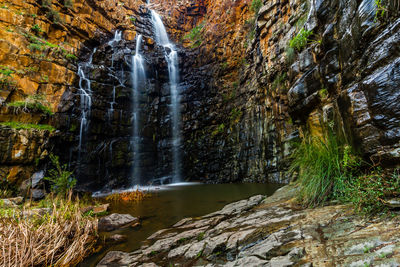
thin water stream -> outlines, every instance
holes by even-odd
[[[129,227],[112,232],[109,234],[122,234],[128,237],[127,241],[121,244],[111,245],[97,254],[93,255],[84,261],[80,266],[95,266],[104,256],[108,251],[117,250],[130,252],[139,249],[143,241],[152,234],[157,231],[171,226],[180,220],[187,217],[196,217],[208,214],[223,208],[227,204],[260,194],[265,195],[270,195],[276,191],[282,185],[272,184],[219,184],[215,185],[205,184],[198,184],[180,185],[164,187],[153,193],[150,197],[139,203],[118,203],[111,204],[111,213],[131,214],[133,216],[141,218],[141,227],[133,229]]]
[[[140,52],[140,49],[142,41],[142,35],[139,34],[136,39],[136,46],[135,55],[132,56],[132,72],[133,94],[133,131],[132,142],[134,155],[133,162],[133,176],[132,185],[138,185],[142,184],[141,175],[140,162],[141,164],[140,151],[140,112],[140,98],[142,90],[145,85],[146,81],[146,76],[144,64],[144,60]]]
[[[77,73],[79,77],[79,85],[80,105],[81,115],[79,139],[78,156],[78,166],[81,162],[81,155],[85,139],[88,129],[90,115],[92,104],[92,96],[91,83],[89,73],[92,67],[93,56],[96,52],[96,47],[90,55],[88,62],[83,62],[78,65],[78,71]]]

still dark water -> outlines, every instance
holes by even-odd
[[[178,185],[165,187],[152,193],[151,197],[139,203],[111,203],[111,213],[131,214],[133,216],[141,218],[141,227],[134,229],[129,227],[112,232],[111,234],[122,234],[128,236],[128,240],[124,243],[108,247],[99,253],[92,255],[78,266],[95,266],[109,250],[117,250],[129,252],[140,248],[142,242],[153,233],[157,231],[171,226],[180,220],[186,217],[195,217],[204,215],[218,210],[230,203],[260,194],[269,196],[282,186],[277,184],[256,184],[219,184],[215,185],[203,184]]]

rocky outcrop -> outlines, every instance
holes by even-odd
[[[306,210],[300,208],[292,198],[298,189],[292,186],[286,186],[278,191],[272,196],[265,199],[260,195],[225,206],[222,210],[197,218],[185,218],[170,228],[158,231],[147,239],[140,250],[130,253],[117,252],[113,251],[108,253],[98,266],[165,266],[167,263],[186,266],[305,266],[356,266],[373,265],[398,266],[400,259],[399,249],[400,239],[397,229],[399,222],[396,218],[389,221],[379,219],[367,220],[354,214],[349,207],[341,205],[329,206]]]
[[[33,130],[25,129],[16,130],[10,127],[2,127],[0,128],[0,176],[6,178],[9,183],[16,185],[21,185],[24,180],[31,177],[37,166],[39,161],[43,159],[48,155],[48,151],[51,146],[49,140],[52,135],[53,134],[46,130],[31,129]]]
[[[396,89],[399,85],[399,25],[398,12],[391,7],[384,16],[376,16],[377,7],[370,1],[276,1],[261,1],[258,10],[251,0],[213,0],[174,1],[154,0],[150,6],[163,14],[163,20],[179,51],[183,146],[183,170],[185,179],[211,182],[287,182],[291,179],[286,175],[293,140],[306,136],[321,136],[329,126],[358,150],[367,161],[389,168],[399,165],[400,138],[399,121],[399,95]],[[142,114],[140,131],[141,166],[146,183],[153,179],[168,176],[171,172],[171,138],[169,109],[168,72],[163,49],[155,44],[149,12],[144,1],[75,1],[72,7],[55,1],[49,6],[39,1],[15,1],[6,3],[7,8],[1,9],[1,63],[4,75],[12,71],[6,90],[1,91],[2,105],[0,120],[28,123],[51,124],[58,130],[50,143],[56,153],[75,170],[80,183],[90,189],[113,188],[130,185],[133,165],[131,57],[135,50],[135,36],[141,33],[144,37],[142,50],[146,63],[148,81],[140,101]],[[88,62],[92,55],[92,67],[87,74],[92,86],[92,104],[85,137],[81,138],[80,79],[78,73],[78,63]],[[17,108],[6,105],[16,101],[27,101],[34,94],[44,94],[51,111],[57,111],[56,116],[37,108]],[[11,166],[26,169],[25,177],[29,177],[35,169],[30,160],[22,164],[14,162],[2,162],[5,176],[10,174]],[[123,30],[123,39],[114,44],[108,43],[116,29]],[[47,149],[35,147],[32,151],[43,151]],[[292,45],[295,40],[301,45]]]

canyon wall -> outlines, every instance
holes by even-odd
[[[178,47],[181,73],[180,86],[182,103],[183,169],[185,179],[211,182],[289,182],[287,171],[293,141],[306,136],[322,136],[329,127],[338,132],[356,148],[367,161],[389,168],[399,165],[400,149],[400,65],[400,20],[397,6],[390,6],[383,16],[373,1],[338,0],[332,1],[260,1],[259,8],[250,0],[198,0],[174,1],[154,0],[150,6],[161,13],[170,35]],[[171,168],[168,75],[164,52],[154,43],[150,15],[144,1],[74,1],[71,8],[67,1],[53,2],[49,8],[45,2],[12,0],[0,9],[0,63],[2,70],[2,82],[0,120],[53,126],[55,129],[20,128],[1,125],[1,175],[11,181],[27,179],[34,171],[44,168],[47,154],[52,151],[73,168],[81,183],[91,189],[114,188],[129,185],[133,167],[132,126],[132,94],[131,63],[136,46],[135,37],[140,33],[144,38],[142,46],[148,77],[141,99],[141,153],[144,182],[169,175]],[[88,128],[83,147],[79,150],[82,111],[80,107],[82,78],[77,74],[79,63],[88,62],[91,54],[93,58],[87,77],[91,82],[93,96]],[[34,106],[21,108],[9,104],[21,101],[32,102],[31,95],[43,95],[45,99],[35,100],[49,105],[50,112]],[[117,29],[122,30],[124,38],[114,44],[109,42]]]
[[[213,1],[205,5],[207,12],[199,24],[202,28],[198,43],[188,43],[187,48],[199,53],[197,64],[209,70],[206,101],[194,102],[192,107],[200,112],[188,112],[187,124],[200,125],[187,127],[186,135],[187,169],[191,177],[200,174],[209,182],[254,181],[266,181],[287,182],[286,172],[292,141],[303,137],[324,135],[329,127],[346,139],[370,164],[391,168],[399,165],[400,128],[399,123],[400,100],[399,87],[399,8],[393,0],[384,7],[385,12],[372,1],[264,1],[256,13],[251,1]]]

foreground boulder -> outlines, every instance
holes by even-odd
[[[337,205],[308,209],[300,208],[294,198],[298,189],[293,186],[286,186],[272,196],[265,199],[259,196],[227,205],[224,209],[201,217],[183,219],[170,228],[161,230],[150,236],[144,243],[140,249],[131,253],[118,252],[114,251],[108,253],[98,266],[210,266],[371,266],[400,266],[400,233],[397,228],[400,223],[400,218],[389,219],[366,219],[355,214],[350,206],[342,205]]]
[[[98,227],[99,231],[112,231],[124,226],[135,223],[139,221],[139,219],[128,214],[119,214],[115,213],[105,217],[99,219]]]

